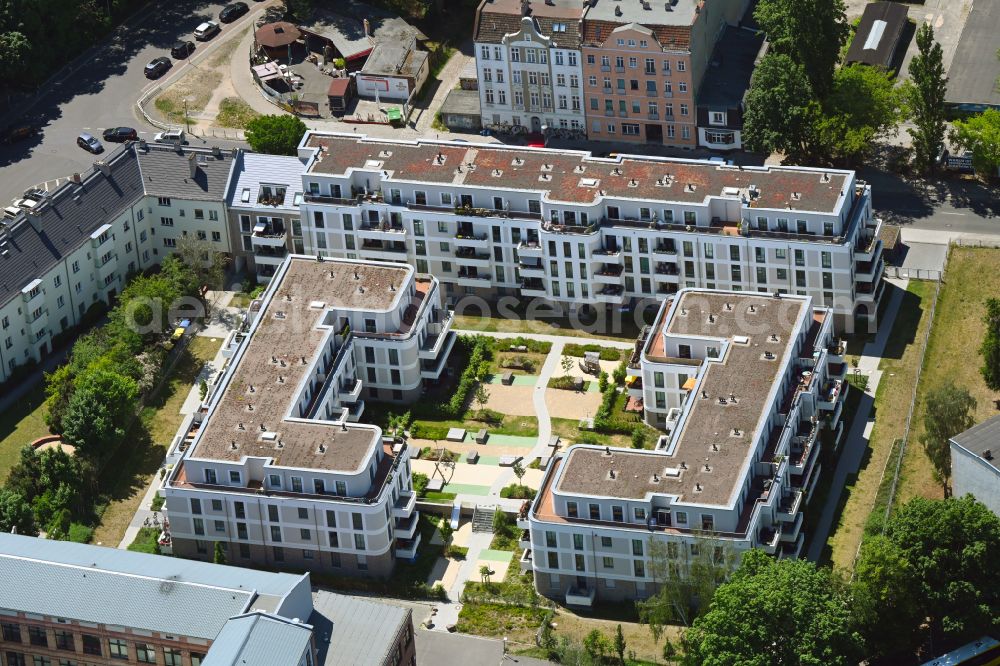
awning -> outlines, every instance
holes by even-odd
[[[625,380],[625,385],[630,386],[636,382],[639,378],[638,376],[630,375],[632,376],[627,376]]]
[[[691,377],[686,380],[682,387],[682,390],[689,391],[693,390],[696,385],[696,379],[693,377]]]

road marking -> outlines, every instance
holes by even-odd
[[[953,212],[941,211],[942,216],[943,215],[964,216],[966,215],[966,213],[958,212]]]

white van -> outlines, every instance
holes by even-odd
[[[160,143],[183,144],[185,141],[185,132],[181,129],[173,129],[157,133],[154,137],[154,142]]]

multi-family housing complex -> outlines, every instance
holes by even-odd
[[[638,341],[628,371],[639,379],[630,390],[643,401],[647,421],[665,431],[652,452],[577,444],[550,463],[539,493],[520,525],[530,530],[522,565],[533,568],[538,591],[571,604],[590,605],[597,599],[633,599],[648,596],[667,580],[684,580],[693,566],[710,563],[729,567],[744,550],[755,547],[783,556],[797,556],[803,543],[801,508],[815,487],[820,471],[818,457],[821,445],[836,446],[842,433],[840,418],[846,388],[843,346],[832,337],[832,312],[808,296],[752,294],[687,288],[663,303],[655,322]]]
[[[52,338],[78,324],[89,308],[99,301],[107,303],[120,291],[128,274],[151,267],[176,248],[184,237],[202,244],[205,252],[230,252],[231,239],[226,219],[225,195],[233,163],[232,153],[219,150],[176,150],[139,141],[96,162],[91,173],[77,174],[30,211],[0,222],[0,381],[6,381],[17,366],[39,360],[52,350]]]
[[[584,152],[510,147],[497,144],[386,141],[311,132],[299,148],[306,167],[303,177],[302,231],[306,250],[339,257],[403,261],[438,276],[451,303],[466,294],[507,294],[544,299],[568,309],[627,305],[645,299],[661,299],[685,287],[806,295],[832,310],[839,330],[857,317],[874,319],[883,271],[878,220],[872,216],[870,187],[849,171],[790,167],[734,167],[698,161],[634,156],[595,158]]]
[[[517,125],[539,133],[546,127],[584,131],[583,91],[580,46],[581,17],[585,8],[581,0],[482,0],[474,28],[474,38],[483,125]]]
[[[231,562],[376,576],[388,575],[397,558],[413,558],[420,540],[406,441],[384,436],[380,428],[358,422],[367,398],[408,403],[420,396],[424,382],[439,378],[456,337],[450,330],[450,316],[441,306],[437,280],[401,264],[290,255],[273,277],[261,303],[252,306],[247,327],[237,336],[235,353],[203,410],[193,416],[179,442],[184,454],[168,475],[164,489],[175,553],[194,558],[210,558],[220,542]]]
[[[685,286],[801,294],[833,308],[837,328],[876,315],[883,269],[880,223],[872,214],[870,188],[851,171],[789,167],[733,167],[697,161],[634,156],[595,159],[587,153],[450,142],[377,140],[351,135],[308,133],[297,158],[131,144],[96,163],[92,171],[59,188],[30,213],[26,212],[0,226],[0,382],[17,367],[50,352],[52,338],[76,324],[91,304],[111,299],[130,272],[150,268],[186,238],[249,266],[261,282],[270,280],[288,253],[408,263],[422,273],[433,273],[444,287],[442,297],[452,304],[465,294],[503,294],[542,299],[566,309],[633,305],[644,299],[662,299]]]
[[[365,664],[371,666],[399,666],[415,664],[411,611],[405,609],[330,593],[312,595],[309,576],[265,572],[87,545],[0,533],[0,662],[6,666],[53,665],[159,664],[167,666],[309,666],[325,664]]]
[[[954,496],[960,497],[970,493],[1000,517],[1000,417],[995,416],[951,438],[950,443],[952,488]]]
[[[582,128],[590,139],[655,143],[688,148],[700,145],[723,149],[738,149],[742,110],[740,98],[713,93],[703,114],[697,113],[699,91],[713,57],[714,47],[728,26],[738,26],[748,7],[747,0],[670,0],[655,2],[644,0],[483,0],[479,7],[474,35],[483,125],[490,126],[507,123],[537,132],[547,128]],[[741,55],[739,62],[718,53],[718,67],[738,67],[754,61],[755,51]],[[570,80],[569,93],[558,85]],[[739,77],[744,90],[749,77]],[[562,72],[563,64],[575,68]]]

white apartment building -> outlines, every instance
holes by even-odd
[[[840,417],[846,389],[843,347],[832,338],[832,311],[814,304],[810,296],[763,295],[713,290],[685,289],[663,303],[654,325],[638,343],[631,370],[638,378],[647,421],[666,430],[653,451],[574,445],[549,465],[539,493],[519,525],[526,529],[522,569],[533,569],[538,592],[576,605],[591,606],[596,599],[620,600],[649,597],[663,581],[654,579],[650,552],[651,542],[663,543],[668,580],[683,580],[692,564],[706,558],[734,566],[741,553],[756,546],[778,556],[798,556],[803,542],[801,507],[813,491],[820,473],[819,454],[822,445],[836,446],[842,433]]]
[[[397,558],[414,558],[420,537],[406,441],[384,437],[379,427],[359,423],[366,397],[382,400],[413,401],[420,396],[424,382],[438,379],[455,340],[448,313],[441,308],[437,281],[405,265],[289,255],[273,278],[260,303],[251,307],[251,319],[224,374],[179,441],[182,456],[169,475],[163,489],[176,554],[194,558],[211,558],[215,542],[223,542],[230,562],[374,576],[389,575]]]
[[[971,494],[1000,517],[1000,436],[1000,416],[995,416],[955,436],[950,439],[952,492],[955,497]]]
[[[304,162],[302,220],[305,251],[339,257],[401,261],[438,276],[452,305],[468,294],[491,296],[506,294],[542,299],[564,309],[634,306],[647,299],[663,299],[685,287],[803,295],[833,310],[837,330],[848,328],[856,318],[874,323],[884,270],[878,220],[872,216],[870,188],[851,171],[790,167],[731,167],[702,161],[636,156],[596,158],[585,152],[432,141],[391,141],[309,132],[299,148]]]
[[[53,338],[79,324],[89,308],[100,301],[107,304],[122,289],[127,275],[150,267],[172,252],[181,237],[204,240],[206,251],[230,252],[230,240],[225,211],[225,194],[233,162],[232,153],[219,150],[175,149],[139,141],[96,162],[91,173],[73,175],[71,181],[54,191],[32,210],[0,223],[0,382],[7,381],[18,366],[39,361],[51,351]]]
[[[483,0],[477,13],[474,37],[482,120],[485,126],[503,123],[522,126],[532,133],[555,128],[585,131],[580,43],[581,20],[585,6],[578,0]]]
[[[229,211],[230,233],[234,241],[232,250],[237,270],[245,268],[254,275],[259,284],[268,284],[289,253],[302,254],[304,250],[301,228],[299,207],[302,201],[302,162],[296,157],[240,152],[236,158],[226,200]]]

